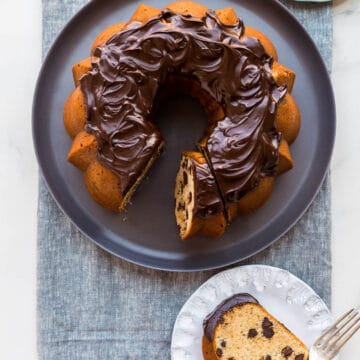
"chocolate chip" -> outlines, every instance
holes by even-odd
[[[226,341],[224,340],[222,340],[221,345],[220,343],[221,347],[225,348],[226,346]]]
[[[282,356],[286,358],[290,357],[293,352],[292,348],[288,346],[287,346],[283,348],[281,352]]]
[[[266,316],[263,320],[262,325],[263,332],[262,333],[264,337],[268,338],[272,338],[274,334],[273,325],[273,324]]]
[[[295,360],[304,360],[304,354],[300,354],[295,356]]]
[[[263,320],[262,325],[263,330],[264,328],[268,328],[273,326],[273,324],[266,316]]]
[[[183,203],[178,203],[177,211],[178,209],[178,211],[183,210],[185,210],[185,204]]]
[[[187,185],[188,183],[188,176],[186,172],[184,170],[183,175],[184,181],[184,185]]]
[[[249,338],[253,338],[257,336],[258,333],[256,329],[252,328],[250,329],[249,329],[247,337]]]
[[[218,348],[216,350],[216,354],[218,357],[222,357],[223,353],[222,349]]]
[[[266,355],[265,360],[272,360],[272,359],[270,355]]]
[[[191,202],[192,200],[192,194],[193,193],[189,192],[188,197],[188,201]]]
[[[226,360],[235,360],[235,358],[233,357],[231,357]]]
[[[262,333],[264,337],[268,338],[268,339],[272,338],[274,334],[274,330],[271,328],[265,328]]]

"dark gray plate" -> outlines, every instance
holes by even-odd
[[[163,104],[158,124],[167,142],[165,153],[156,163],[136,193],[126,214],[115,214],[101,208],[89,196],[84,186],[82,173],[65,160],[71,141],[63,128],[62,115],[64,101],[73,88],[71,69],[72,64],[88,56],[91,43],[97,34],[107,25],[128,20],[139,2],[128,0],[101,0],[91,2],[76,15],[64,29],[49,52],[40,74],[35,94],[33,112],[33,133],[36,152],[41,169],[49,188],[59,205],[81,231],[109,252],[133,262],[149,267],[179,271],[202,270],[224,266],[246,258],[270,245],[292,226],[308,207],[320,186],[327,170],[333,146],[335,129],[335,109],[331,84],[323,62],[313,42],[303,28],[285,8],[274,0],[207,1],[207,7],[215,8],[232,6],[247,24],[257,27],[268,35],[277,47],[281,62],[297,71],[296,85],[293,93],[302,111],[303,121],[300,135],[291,149],[296,164],[294,170],[278,178],[275,190],[270,200],[254,214],[240,218],[234,222],[220,239],[196,237],[186,242],[180,241],[174,217],[173,200],[174,183],[180,157],[181,150],[194,148],[206,125],[206,118],[197,102],[187,97],[180,97]],[[151,0],[149,4],[159,7],[166,5],[166,0]]]

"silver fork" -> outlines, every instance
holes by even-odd
[[[360,318],[359,307],[347,312],[332,325],[328,328],[325,331],[313,344],[310,349],[310,360],[328,360],[332,359],[337,355],[339,351],[344,345],[360,328]]]

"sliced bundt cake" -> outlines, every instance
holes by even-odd
[[[308,360],[308,350],[304,343],[260,305],[256,299],[248,294],[238,294],[226,300],[222,303],[208,316],[204,322],[204,332],[206,339],[203,344],[203,348],[208,355],[210,353],[208,343],[212,344],[213,352],[210,356],[204,354],[205,360],[211,360],[211,356],[215,356],[216,359],[239,360]]]
[[[180,237],[184,240],[197,233],[210,236],[219,236],[225,231],[226,222],[222,200],[219,194],[215,180],[203,155],[199,152],[187,151],[182,154],[180,165],[176,180],[175,195],[176,202],[175,207],[176,220],[180,229]]]
[[[243,24],[231,7],[213,11],[198,3],[190,1],[175,1],[162,9],[140,4],[128,22],[110,25],[97,36],[91,47],[90,56],[72,66],[75,88],[64,105],[64,126],[73,140],[67,159],[84,172],[87,189],[94,200],[104,207],[114,211],[123,211],[137,187],[163,148],[164,142],[154,118],[154,108],[160,96],[156,96],[163,89],[163,93],[173,93],[178,89],[197,98],[208,115],[209,124],[198,144],[200,152],[184,151],[176,182],[175,199],[176,204],[175,213],[182,240],[198,233],[215,237],[222,234],[226,225],[239,215],[256,210],[271,196],[276,176],[292,168],[293,164],[289,146],[297,137],[300,127],[300,113],[294,100],[290,95],[295,79],[295,72],[279,63],[276,48],[264,33]]]

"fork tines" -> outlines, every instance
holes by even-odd
[[[357,309],[352,309],[346,313],[330,327],[317,339],[314,345],[318,349],[327,355],[331,359],[337,354],[342,347],[360,328],[360,317],[359,308],[355,308]]]

